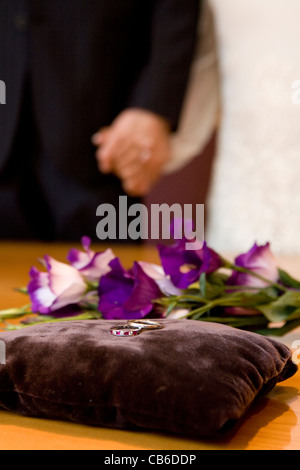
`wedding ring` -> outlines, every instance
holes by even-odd
[[[139,319],[137,320],[128,320],[126,325],[120,325],[110,328],[111,334],[117,336],[136,336],[146,330],[160,329],[164,326],[157,322],[152,320]]]
[[[128,320],[127,324],[133,327],[138,327],[142,329],[162,329],[163,327],[161,324],[155,321],[151,320],[141,319],[137,319],[139,320]]]
[[[132,326],[129,324],[125,325],[120,325],[115,327],[111,327],[110,330],[111,334],[117,336],[135,336],[141,333],[142,331],[143,330],[139,327],[136,327]]]

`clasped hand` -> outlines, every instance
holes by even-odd
[[[170,156],[170,128],[167,121],[163,118],[152,112],[141,109],[130,108],[120,113],[110,126],[101,129],[92,137],[92,141],[96,147],[96,157],[99,169],[103,173],[113,173],[121,179],[123,188],[128,195],[138,197],[146,196],[159,179]]]

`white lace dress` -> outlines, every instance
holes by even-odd
[[[206,224],[206,239],[215,249],[233,253],[247,251],[254,242],[263,243],[269,241],[274,252],[280,254],[300,254],[300,117],[299,90],[291,88],[300,85],[294,82],[300,79],[300,0],[210,0],[215,17],[218,45],[222,103],[222,116],[218,148],[209,198],[209,218]]]

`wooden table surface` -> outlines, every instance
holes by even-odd
[[[271,393],[260,399],[254,404],[240,424],[231,434],[217,441],[188,439],[182,436],[143,432],[132,432],[84,426],[71,423],[23,417],[11,413],[0,411],[0,450],[170,450],[221,450],[226,449],[243,450],[300,450],[300,370],[295,376],[276,386]],[[13,289],[26,285],[28,281],[28,271],[32,265],[38,266],[37,259],[48,253],[63,262],[71,245],[65,244],[19,243],[11,243],[1,242],[0,247],[0,309],[21,306],[28,300]],[[156,250],[150,247],[118,247],[114,248],[115,253],[120,257],[125,266],[129,267],[134,260],[159,262]],[[277,259],[279,265],[300,278],[300,258]],[[280,339],[291,347],[295,340],[300,340],[300,328]],[[93,248],[106,248],[101,245]],[[298,357],[300,362],[300,351]]]

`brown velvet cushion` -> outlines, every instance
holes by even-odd
[[[187,320],[163,320],[164,329],[147,331],[135,337],[117,337],[110,334],[110,327],[123,323],[119,321],[99,320],[52,323],[33,326],[11,332],[0,333],[0,339],[6,343],[6,365],[0,365],[0,407],[26,415],[54,419],[68,420],[90,425],[131,429],[138,428],[179,433],[195,437],[206,436],[217,436],[242,417],[255,398],[273,388],[277,382],[286,379],[295,373],[297,368],[291,361],[289,349],[284,345],[259,335],[216,324]]]

